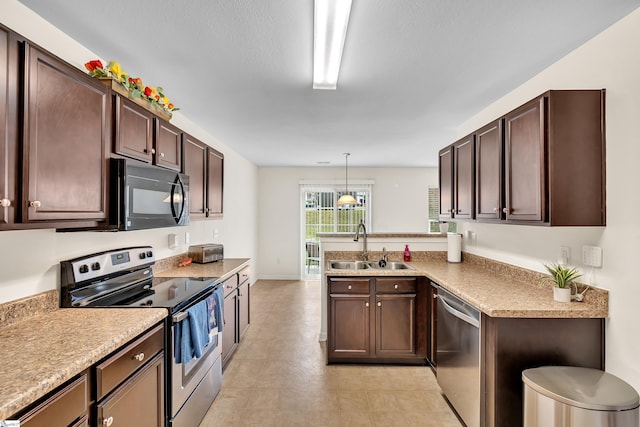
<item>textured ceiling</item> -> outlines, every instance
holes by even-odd
[[[638,7],[640,0],[354,0],[337,91],[312,91],[313,0],[194,0],[186,2],[163,0],[115,0],[99,3],[82,0],[20,0],[24,4],[106,60],[118,60],[126,71],[162,86],[186,117],[259,166],[315,166],[322,161],[344,165],[344,152],[351,152],[349,166],[436,166],[438,149],[454,140],[456,126]]]

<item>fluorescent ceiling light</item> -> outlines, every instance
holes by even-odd
[[[314,64],[313,89],[336,89],[338,77],[351,7],[352,0],[315,0],[314,21]]]

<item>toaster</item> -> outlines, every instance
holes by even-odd
[[[203,244],[201,245],[193,245],[189,247],[189,256],[192,258],[193,262],[200,263],[206,263],[215,262],[223,259],[223,244]]]

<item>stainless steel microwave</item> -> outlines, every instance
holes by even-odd
[[[111,159],[110,178],[110,229],[124,230],[135,230],[188,225],[189,221],[189,177],[178,172],[147,164],[131,159]]]

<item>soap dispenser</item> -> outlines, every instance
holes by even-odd
[[[408,245],[409,244],[405,245],[404,254],[404,261],[406,262],[410,262],[411,260],[411,254]]]

